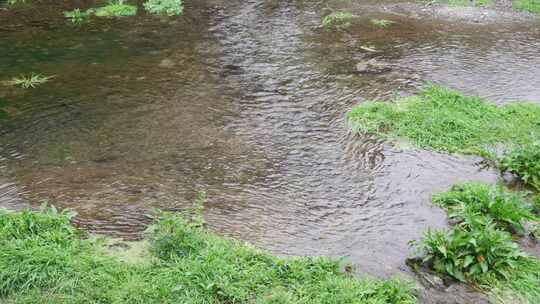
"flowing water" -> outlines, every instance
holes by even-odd
[[[494,170],[483,169],[478,158],[453,156],[408,148],[400,148],[370,137],[351,134],[345,120],[346,111],[368,99],[387,99],[400,94],[412,94],[426,82],[435,82],[486,97],[497,103],[525,100],[540,102],[540,31],[537,23],[490,25],[473,25],[409,17],[395,12],[371,12],[359,3],[352,5],[366,21],[344,32],[328,32],[318,26],[326,4],[312,1],[274,1],[252,0],[187,3],[186,15],[177,20],[142,15],[118,20],[99,20],[79,29],[54,16],[60,5],[50,5],[50,11],[29,12],[26,18],[0,11],[4,26],[0,31],[0,78],[6,79],[24,72],[37,71],[56,78],[33,90],[0,87],[1,130],[0,167],[0,205],[11,208],[36,207],[43,201],[78,211],[77,224],[94,232],[136,239],[152,219],[153,209],[180,210],[191,204],[199,190],[207,191],[205,218],[213,231],[246,240],[281,255],[320,255],[345,256],[362,271],[383,276],[406,270],[404,260],[410,253],[407,241],[419,238],[428,227],[445,227],[446,214],[430,204],[430,195],[460,181],[475,180],[494,182],[498,177]],[[370,74],[355,74],[355,63],[372,57],[391,68],[389,72]],[[389,16],[398,24],[384,31],[369,25],[369,17]],[[77,5],[91,5],[93,1],[78,1]]]

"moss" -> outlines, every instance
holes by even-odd
[[[26,211],[13,213],[0,212],[0,302],[5,303],[339,303],[416,303],[408,285],[396,280],[357,279],[340,272],[339,261],[323,258],[278,258],[241,242],[223,238],[206,231],[198,221],[190,222],[176,215],[164,214],[149,231],[148,250],[144,256],[147,261],[142,263],[103,251],[102,243],[92,238],[85,238],[69,224],[70,215],[47,209],[39,213]]]
[[[536,141],[540,132],[540,107],[534,104],[522,103],[516,103],[498,107],[480,98],[465,96],[455,91],[437,86],[430,86],[415,96],[396,100],[392,102],[367,102],[353,108],[348,114],[348,119],[352,128],[358,132],[371,133],[390,139],[402,139],[409,140],[418,147],[453,153],[475,154],[491,158],[495,157],[494,150],[501,145],[506,146],[526,145]]]

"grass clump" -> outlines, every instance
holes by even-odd
[[[25,89],[32,88],[36,88],[37,86],[47,82],[55,76],[45,76],[41,74],[35,73],[31,73],[27,75],[22,75],[19,77],[15,77],[11,80],[6,82],[6,84],[16,86],[18,86]]]
[[[390,20],[384,19],[371,19],[370,21],[374,26],[382,28],[386,28],[390,26],[396,22]]]
[[[146,10],[151,13],[155,14],[171,16],[177,15],[181,15],[183,11],[183,5],[182,0],[147,0],[143,5]]]
[[[99,17],[114,17],[133,16],[137,14],[137,7],[133,5],[125,4],[125,0],[110,0],[107,5],[95,9],[95,15]]]
[[[500,162],[500,167],[501,171],[507,171],[515,174],[525,183],[540,191],[540,143],[536,142],[534,143],[517,148],[505,154]]]
[[[354,15],[348,12],[337,12],[329,14],[322,19],[322,24],[324,28],[329,29],[334,28],[341,29],[346,28],[352,25],[352,21],[354,17]]]
[[[524,194],[510,192],[506,190],[501,186],[495,186],[479,183],[465,183],[453,186],[449,191],[435,195],[433,198],[433,202],[447,210],[450,218],[455,219],[461,222],[479,217],[486,217],[496,225],[498,229],[514,232],[525,233],[524,221],[533,220],[537,217],[532,212],[532,205],[525,200]]]
[[[416,303],[408,285],[395,280],[382,281],[367,279],[359,280],[340,272],[340,262],[324,258],[279,258],[240,242],[219,237],[207,231],[199,220],[189,220],[176,214],[162,214],[160,218],[148,231],[148,261],[144,263],[127,263],[113,255],[104,253],[98,242],[90,238],[81,238],[79,231],[69,225],[71,214],[57,212],[47,209],[41,212],[0,212],[0,302],[7,303],[209,303]]]
[[[527,11],[533,13],[540,13],[540,0],[514,0],[513,3],[513,7],[518,10]]]
[[[485,101],[481,98],[465,96],[455,91],[438,86],[429,86],[416,96],[399,99],[392,102],[367,102],[353,108],[348,114],[348,119],[353,129],[363,133],[371,133],[390,139],[408,139],[418,147],[453,153],[475,154],[490,158],[495,158],[493,150],[498,145],[510,146],[533,143],[540,133],[540,107],[534,104],[522,103],[516,103],[498,107]]]
[[[64,16],[71,21],[72,24],[79,25],[88,22],[91,15],[94,11],[93,9],[90,9],[86,11],[82,11],[78,8],[71,11],[66,11],[64,12]]]

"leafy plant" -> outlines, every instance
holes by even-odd
[[[381,28],[386,28],[395,23],[394,21],[383,19],[371,19],[370,22],[374,25]]]
[[[509,272],[516,269],[516,264],[519,259],[528,257],[519,248],[517,244],[513,243],[509,234],[496,229],[495,225],[488,219],[484,219],[486,225],[476,225],[471,227],[455,226],[446,231],[434,231],[428,230],[419,246],[426,254],[424,261],[431,264],[436,271],[447,274],[454,278],[463,282],[476,280],[483,274],[490,272],[504,278],[508,278]]]
[[[334,27],[339,29],[344,28],[351,26],[353,17],[354,19],[354,15],[348,12],[335,12],[324,17],[322,21],[322,25],[327,29],[333,28]]]
[[[147,0],[143,5],[146,10],[151,13],[156,14],[166,15],[168,16],[181,15],[183,11],[183,5],[182,0]]]
[[[108,4],[95,10],[95,15],[99,17],[113,17],[132,16],[137,14],[137,7],[133,5],[125,4],[125,0],[109,0]]]
[[[72,11],[68,11],[64,12],[64,16],[69,19],[72,23],[76,25],[80,25],[88,21],[91,15],[94,11],[93,9],[90,9],[86,11],[81,11],[81,10],[77,8]]]
[[[540,143],[536,142],[529,145],[522,146],[506,154],[500,161],[500,169],[503,171],[507,171],[515,174],[527,184],[540,191]]]
[[[515,230],[521,233],[526,232],[523,223],[526,220],[530,220],[535,217],[531,212],[531,206],[526,201],[523,194],[506,191],[503,187],[477,183],[464,183],[452,187],[449,191],[435,195],[433,198],[434,203],[447,209],[449,217],[463,221],[470,220],[477,216],[487,217],[495,223],[497,227],[509,231]]]
[[[7,84],[15,86],[18,86],[25,89],[38,87],[37,86],[39,85],[47,82],[55,76],[45,76],[41,74],[33,73],[28,74],[30,75],[21,75],[20,77],[16,77],[9,81],[7,81]]]

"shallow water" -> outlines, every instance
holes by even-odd
[[[9,31],[2,31],[0,69],[4,78],[33,70],[56,76],[50,83],[29,91],[0,87],[0,101],[10,118],[1,125],[0,172],[0,204],[9,207],[38,206],[44,199],[57,206],[74,208],[78,212],[77,223],[95,232],[137,239],[152,217],[153,209],[180,210],[190,205],[199,190],[208,192],[205,216],[212,230],[234,236],[284,255],[330,255],[347,257],[363,271],[382,276],[405,270],[404,259],[409,253],[407,242],[420,236],[429,227],[445,227],[445,213],[429,204],[431,193],[445,189],[456,182],[469,180],[496,181],[497,174],[476,164],[481,160],[410,149],[401,149],[376,139],[350,134],[344,115],[351,107],[367,99],[388,98],[398,94],[411,94],[429,80],[503,103],[518,99],[540,102],[540,60],[537,56],[540,36],[537,24],[493,27],[455,24],[395,16],[398,26],[381,31],[364,22],[343,33],[327,32],[319,28],[322,5],[297,1],[252,1],[202,2],[188,6],[179,22],[142,15],[130,19],[98,21],[85,30],[65,26],[62,19],[27,30],[26,23]],[[354,74],[355,62],[373,57],[391,67],[391,72],[364,75]],[[375,48],[377,52],[364,51],[363,46]]]

